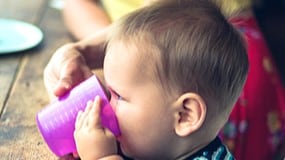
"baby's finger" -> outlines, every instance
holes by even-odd
[[[83,116],[83,111],[80,110],[77,115],[75,123],[75,129],[80,129],[82,126],[83,120],[82,116],[83,118],[82,114]]]
[[[83,124],[81,125],[88,126],[89,122],[89,117],[88,119],[90,111],[93,104],[93,102],[92,101],[88,101],[87,104],[87,105],[84,112],[83,112],[82,116],[83,122],[82,121]]]
[[[96,96],[94,101],[93,106],[91,109],[90,114],[91,114],[90,118],[91,124],[95,124],[93,125],[97,128],[102,128],[100,116],[101,108],[101,101],[99,96]]]
[[[90,111],[92,107],[93,103],[91,100],[89,100],[86,105],[85,111],[83,111],[87,114],[89,114]]]
[[[109,137],[113,137],[115,140],[115,135],[107,128],[106,127],[104,131],[106,136]]]

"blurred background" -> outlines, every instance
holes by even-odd
[[[282,77],[281,77],[285,86],[285,0],[255,0],[257,1],[254,9],[258,22],[271,50],[274,58],[277,64],[277,66],[280,72]]]

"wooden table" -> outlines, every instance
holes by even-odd
[[[11,18],[27,22],[37,26],[44,32],[44,39],[38,47],[15,54],[3,55],[0,56],[0,159],[7,160],[42,160],[46,159],[48,160],[59,159],[53,155],[42,138],[37,128],[35,118],[37,112],[48,104],[49,100],[43,84],[43,70],[55,50],[63,44],[71,41],[61,18],[61,14],[59,10],[50,7],[50,0],[0,0],[0,9],[2,14],[4,9],[6,12],[6,18]]]

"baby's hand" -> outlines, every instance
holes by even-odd
[[[77,116],[77,118],[75,124],[75,130],[74,135],[78,154],[82,160],[87,160],[104,158],[104,157],[117,154],[117,147],[115,137],[109,130],[105,128],[101,125],[100,116],[100,97],[96,95],[94,102],[90,101],[87,104],[87,106],[84,112],[80,111]]]

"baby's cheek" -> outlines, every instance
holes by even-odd
[[[114,98],[111,98],[109,102],[109,103],[114,111],[115,113],[116,111],[116,107],[117,109],[116,104]]]

